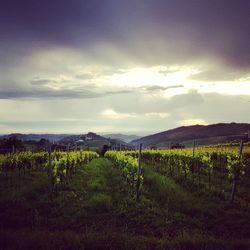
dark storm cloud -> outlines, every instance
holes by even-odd
[[[33,98],[38,99],[63,98],[61,99],[78,99],[76,98],[84,99],[101,97],[104,95],[85,90],[87,91],[81,91],[65,90],[39,89],[40,90],[34,89],[30,89],[32,90],[4,90],[0,92],[0,99],[20,99],[24,98],[33,99]]]
[[[185,86],[183,85],[174,85],[165,87],[157,85],[151,85],[153,86],[148,86],[142,87],[142,89],[148,91],[148,92],[161,91],[168,90],[166,89],[181,88]]]
[[[32,87],[28,88],[24,86],[20,86],[16,85],[16,83],[12,83],[12,88],[6,87],[0,89],[0,99],[24,99],[22,98],[31,99],[48,99],[52,98],[73,99],[80,99],[99,98],[107,96],[119,95],[132,93],[132,91],[128,90],[107,91],[103,91],[103,89],[99,89],[99,92],[95,92],[87,89],[82,88],[66,89],[55,89],[47,87],[42,84],[32,84],[38,87]],[[43,81],[47,83],[47,80],[40,80]],[[48,82],[52,82],[49,79]],[[18,86],[18,88],[14,87]]]
[[[117,91],[109,91],[105,92],[106,95],[110,95],[125,94],[129,94],[134,92],[131,90],[119,90]]]
[[[98,11],[98,1],[94,0],[88,1],[75,0],[69,1],[63,1],[55,0],[51,1],[47,0],[41,1],[25,0],[21,1],[15,0],[11,0],[1,4],[0,14],[1,26],[2,31],[6,31],[2,38],[18,36],[21,41],[31,39],[35,40],[38,39],[42,41],[51,41],[62,43],[70,41],[73,42],[75,38],[77,43],[77,37],[73,37],[70,35],[75,35],[78,30],[79,34],[91,32],[102,19],[101,12]]]
[[[19,56],[22,51],[43,48],[60,45],[86,49],[98,43],[108,42],[129,56],[132,61],[147,64],[172,63],[189,63],[201,57],[211,56],[218,57],[223,63],[232,65],[239,68],[245,68],[250,66],[250,47],[249,43],[250,29],[250,2],[246,0],[208,0],[204,1],[192,0],[111,0],[102,1],[94,0],[73,0],[69,1],[63,0],[44,1],[22,0],[10,0],[0,4],[0,25],[1,47],[5,47],[12,56]],[[12,54],[14,48],[18,53]],[[6,56],[3,60],[7,61]]]

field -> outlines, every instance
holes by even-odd
[[[26,152],[0,156],[1,171],[0,176],[0,249],[7,249],[250,249],[250,201],[249,188],[250,178],[249,149],[245,147],[241,156],[236,148],[218,148],[211,148],[172,150],[143,150],[140,155],[142,169],[138,179],[138,163],[139,151],[107,151],[104,158],[93,152],[44,152],[36,153]],[[136,189],[139,195],[136,200]]]

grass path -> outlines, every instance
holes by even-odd
[[[66,186],[59,188],[57,193],[51,198],[48,193],[47,177],[45,172],[36,172],[26,176],[18,188],[14,187],[2,196],[0,200],[0,249],[249,249],[250,242],[232,238],[226,242],[222,239],[216,239],[209,228],[210,222],[219,221],[223,214],[223,210],[216,205],[208,202],[185,190],[171,179],[156,172],[145,165],[143,169],[144,179],[140,202],[136,202],[134,189],[127,184],[120,171],[110,160],[103,158],[93,160],[87,165],[77,169],[76,174]],[[242,213],[238,212],[239,218],[244,222]],[[238,227],[241,221],[235,219]],[[231,210],[226,215],[230,217]]]

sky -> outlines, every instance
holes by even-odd
[[[250,122],[250,0],[244,0],[69,0],[2,0],[0,10],[0,134],[13,133],[84,133],[90,131],[101,133],[122,133],[143,135],[162,131],[183,125],[206,124],[225,122]]]

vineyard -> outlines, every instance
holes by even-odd
[[[14,176],[18,174],[19,178],[28,173],[29,174],[33,171],[46,171],[49,176],[49,180],[51,187],[51,189],[55,189],[59,186],[64,185],[75,173],[76,168],[80,167],[89,162],[93,159],[98,157],[98,154],[94,152],[60,152],[56,151],[51,154],[50,152],[41,152],[37,153],[27,152],[23,152],[12,154],[4,155],[0,155],[0,159],[1,173],[4,177],[11,180],[13,175]],[[6,187],[4,188],[8,188],[8,181]]]
[[[250,200],[250,156],[249,147],[241,156],[236,148],[232,149],[226,148],[222,149],[216,148],[201,148],[194,152],[192,149],[178,150],[143,150],[141,153],[141,157],[144,164],[149,165],[159,173],[172,178],[182,185],[202,192],[206,192],[213,196],[217,196],[224,200],[230,200],[232,203],[235,199],[248,207]],[[130,180],[133,184],[137,179],[137,162],[139,151],[124,151],[120,152],[112,151],[108,151],[105,156],[116,162],[128,180]],[[139,178],[143,179],[143,175]],[[236,189],[237,191],[237,198],[236,195]]]
[[[21,249],[33,248],[34,244],[40,249],[51,249],[51,246],[58,249],[91,249],[95,248],[116,249],[220,249],[248,249],[250,241],[250,227],[248,222],[250,218],[249,204],[250,200],[250,152],[248,147],[240,148],[216,147],[202,148],[150,150],[146,149],[123,151],[108,150],[103,157],[94,152],[88,151],[74,151],[20,152],[0,155],[0,221],[0,241],[6,248],[15,249],[22,238]]]

